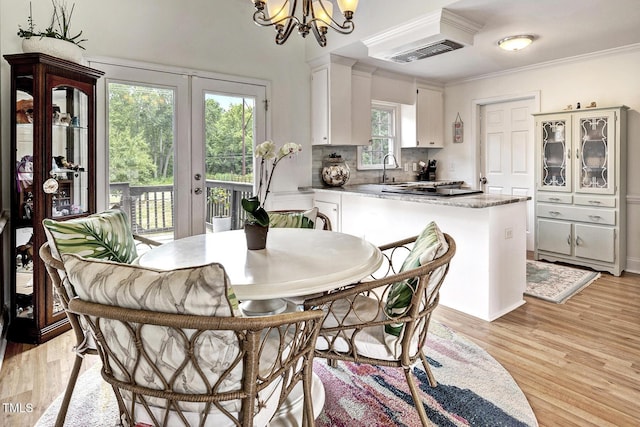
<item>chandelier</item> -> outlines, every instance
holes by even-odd
[[[354,30],[353,15],[357,7],[359,0],[335,0],[345,19],[341,25],[333,17],[333,5],[332,0],[252,0],[256,9],[253,18],[256,24],[263,26],[275,26],[276,36],[275,40],[278,45],[284,44],[296,27],[298,32],[302,37],[306,37],[312,31],[318,43],[322,47],[326,46],[326,34],[329,27],[342,34],[349,34]],[[301,4],[301,11],[298,10],[298,4]]]

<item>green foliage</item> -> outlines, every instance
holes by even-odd
[[[133,185],[156,183],[171,183],[173,179],[173,90],[110,83],[109,88],[109,122],[110,174],[117,176],[129,176],[130,178],[120,182],[129,182]]]
[[[149,152],[149,146],[145,141],[141,133],[133,137],[127,130],[113,129],[110,132],[109,145],[109,178],[110,182],[128,182],[133,185],[146,184],[150,184],[155,174],[155,165]]]
[[[249,217],[248,222],[256,223],[266,228],[269,224],[269,216],[267,212],[264,208],[260,206],[261,203],[257,195],[249,198],[243,198],[241,202],[243,209],[247,212]]]
[[[56,0],[52,0],[53,10],[50,25],[43,31],[36,31],[33,20],[31,2],[30,3],[30,12],[29,12],[27,29],[19,28],[17,35],[22,38],[41,37],[53,38],[73,43],[83,49],[86,49],[80,44],[88,40],[80,38],[83,32],[81,31],[75,35],[71,35],[70,30],[70,24],[75,6],[75,2],[69,10],[65,2],[61,2]]]
[[[132,185],[151,184],[173,184],[174,120],[174,92],[168,89],[117,83],[109,83],[109,126],[110,170],[111,182],[128,182]],[[207,179],[213,179],[237,182],[253,182],[253,108],[245,104],[244,109],[242,103],[232,104],[225,110],[215,99],[207,98],[205,102],[205,163]]]
[[[253,127],[251,126],[253,117],[253,107],[245,105],[239,104],[232,104],[225,112],[215,99],[206,99],[205,104],[205,122],[206,154],[205,165],[207,178],[212,179],[216,173],[224,172],[240,176],[251,175],[253,171]]]

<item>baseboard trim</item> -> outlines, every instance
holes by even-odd
[[[640,258],[629,258],[628,256],[625,271],[631,273],[640,274]]]

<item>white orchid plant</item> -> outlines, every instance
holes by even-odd
[[[291,158],[298,154],[302,149],[302,145],[291,142],[286,143],[278,150],[276,150],[275,143],[268,140],[256,146],[255,157],[260,159],[260,163],[258,168],[259,176],[259,181],[257,194],[249,198],[242,198],[242,207],[248,214],[247,222],[257,224],[266,227],[269,225],[269,217],[267,211],[264,209],[265,203],[270,192],[270,187],[275,170],[280,161],[286,158]],[[271,166],[269,169],[269,162]]]

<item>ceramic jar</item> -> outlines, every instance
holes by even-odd
[[[350,177],[350,170],[348,165],[344,159],[340,156],[331,155],[333,156],[326,157],[323,162],[322,177],[323,180],[326,185],[336,187],[345,185],[348,181]]]

